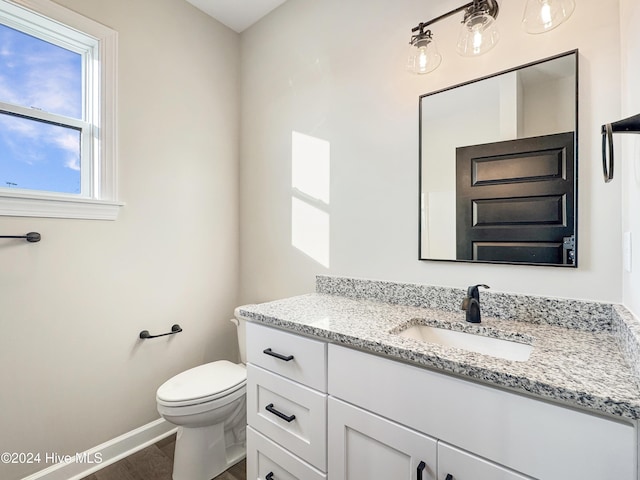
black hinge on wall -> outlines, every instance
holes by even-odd
[[[564,256],[564,263],[569,264],[575,264],[575,235],[572,235],[568,237],[563,237],[563,248],[565,253]]]

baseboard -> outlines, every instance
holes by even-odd
[[[74,455],[68,462],[63,461],[22,479],[23,480],[78,480],[93,473],[162,439],[176,432],[178,428],[161,418],[81,453]]]

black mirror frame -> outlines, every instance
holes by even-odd
[[[418,261],[425,261],[448,262],[478,264],[526,265],[553,267],[563,267],[578,268],[578,262],[578,183],[578,164],[579,152],[578,148],[579,130],[579,49],[569,51],[531,62],[458,84],[418,96],[419,128],[418,167]],[[422,253],[422,189],[423,163],[422,159],[423,123],[422,98],[434,95],[505,74],[571,55],[575,56],[575,127],[574,162],[575,176],[574,197],[575,201],[574,212],[575,216],[574,227],[574,264],[560,264],[524,262],[470,260],[423,258]]]

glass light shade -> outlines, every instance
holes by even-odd
[[[420,40],[411,45],[410,48],[407,64],[407,69],[411,72],[417,74],[424,74],[432,72],[440,65],[442,58],[437,49],[436,45],[432,39],[430,40]]]
[[[486,13],[478,12],[469,16],[462,25],[457,45],[457,50],[460,55],[465,56],[477,56],[485,53],[494,47],[497,43],[499,39],[499,33],[496,26],[494,17]]]
[[[574,0],[528,0],[525,9],[522,22],[525,29],[528,33],[535,34],[546,32],[558,26],[570,17],[575,8],[575,4]]]

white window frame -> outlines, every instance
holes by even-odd
[[[6,25],[83,55],[84,75],[83,81],[86,91],[92,93],[83,100],[84,120],[78,120],[31,108],[0,102],[0,111],[37,120],[68,126],[81,131],[81,195],[6,188],[0,187],[0,215],[11,216],[44,217],[115,220],[122,205],[117,198],[117,133],[116,128],[117,108],[117,32],[107,27],[48,0],[0,0],[0,17]]]

